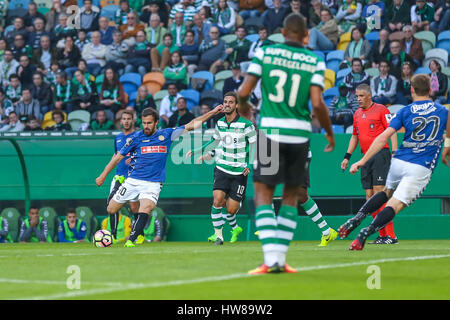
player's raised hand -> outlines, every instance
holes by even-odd
[[[97,177],[95,181],[96,181],[96,185],[99,187],[104,183],[105,179],[104,177],[100,176],[98,177]]]
[[[325,147],[324,152],[330,152],[334,150],[335,144],[335,140],[334,135],[332,136],[327,135],[329,134],[325,134],[325,138],[327,139],[328,143],[329,144]]]
[[[216,115],[223,112],[223,106],[224,105],[220,104],[214,108],[213,111],[215,115]]]
[[[360,161],[359,161],[355,163],[351,166],[350,171],[351,174],[356,174],[363,165],[364,167],[364,164]]]
[[[191,157],[193,153],[191,149],[190,152],[189,150],[186,154],[186,157],[187,159]]]
[[[449,166],[450,154],[450,147],[446,147],[443,149],[442,156],[442,162],[447,166]]]

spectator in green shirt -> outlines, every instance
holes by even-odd
[[[226,50],[228,57],[227,59],[230,64],[238,64],[245,61],[249,61],[248,54],[252,43],[247,39],[245,37],[247,33],[244,26],[239,26],[235,32],[237,39],[229,44]]]
[[[170,59],[170,64],[164,69],[163,74],[166,80],[163,89],[166,89],[169,83],[176,83],[178,90],[182,90],[187,88],[188,84],[187,74],[187,70],[183,60],[179,51],[176,51],[171,54]]]
[[[425,0],[417,0],[416,5],[412,6],[411,11],[411,19],[412,25],[414,29],[414,33],[416,32],[425,30],[428,31],[430,26],[430,23],[434,21],[434,14],[435,12],[433,7],[427,4]]]
[[[155,48],[152,48],[150,53],[152,65],[152,71],[161,72],[169,64],[170,60],[170,54],[174,52],[179,50],[179,47],[173,43],[173,38],[172,34],[168,33],[164,35],[163,43]]]
[[[91,129],[95,131],[104,130],[114,130],[115,128],[114,123],[108,119],[107,120],[106,113],[104,110],[99,110],[96,115],[96,119],[91,122]]]

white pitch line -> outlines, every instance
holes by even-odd
[[[34,280],[22,279],[18,279],[0,278],[0,283],[24,284],[30,284],[51,285],[67,285],[66,281],[43,280]],[[124,283],[116,282],[87,282],[84,284],[89,285],[108,286],[112,286],[116,287],[125,285],[129,285]]]
[[[127,290],[132,290],[148,288],[165,287],[210,282],[223,281],[241,278],[255,277],[256,276],[245,273],[238,273],[229,275],[205,277],[196,279],[184,280],[178,280],[162,282],[135,284],[124,284],[119,287],[104,288],[100,288],[84,290],[76,290],[44,296],[37,296],[21,298],[19,300],[51,300],[101,294]],[[446,254],[444,255],[439,255],[417,256],[393,258],[382,259],[365,261],[326,265],[321,265],[306,267],[295,268],[300,272],[349,267],[381,263],[403,261],[410,261],[434,259],[449,258],[450,254]]]

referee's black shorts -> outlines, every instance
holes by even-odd
[[[296,186],[309,187],[309,167],[310,159],[308,158],[309,146],[309,141],[301,144],[296,144],[280,143],[272,141],[259,132],[256,151],[257,152],[254,167],[253,177],[254,181],[263,183],[269,186],[273,187],[279,184],[285,184],[294,187]]]
[[[361,169],[361,182],[364,189],[371,189],[375,186],[385,186],[386,182],[387,175],[389,171],[391,156],[390,150],[387,148],[383,148],[368,161]]]

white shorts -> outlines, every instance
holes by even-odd
[[[416,164],[393,158],[391,163],[386,182],[386,188],[389,189],[394,190],[393,197],[402,202],[408,206],[414,202],[423,192],[428,184],[431,178],[432,171],[426,167]]]
[[[150,182],[131,178],[127,178],[116,193],[113,198],[114,201],[122,204],[128,201],[132,202],[136,202],[142,199],[148,199],[154,202],[156,206],[159,196],[160,192],[162,188],[162,183],[158,182]]]

